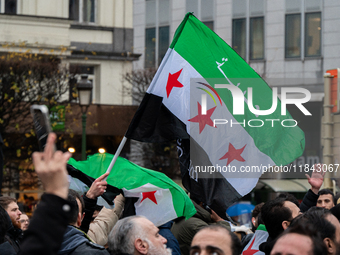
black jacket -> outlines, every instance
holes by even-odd
[[[309,209],[314,206],[316,206],[319,195],[315,194],[310,188],[307,193],[305,195],[299,207],[302,213],[306,212]]]
[[[23,234],[21,229],[15,228],[14,226],[8,231],[7,232],[5,237],[5,241],[6,241],[13,247],[16,252],[19,252],[20,250],[20,244],[23,237]]]
[[[15,255],[17,254],[11,244],[8,243],[10,242],[5,242],[1,244],[0,245],[0,254],[3,255]]]
[[[25,232],[19,255],[53,255],[57,254],[63,239],[63,236],[71,216],[72,206],[69,202],[55,195],[49,194],[42,194],[41,201],[38,205],[35,211],[28,228]]]
[[[5,235],[4,240],[6,242],[13,247],[14,251],[17,253],[19,252],[20,248],[20,242],[22,241],[23,235],[22,230],[18,228],[15,228],[13,225],[9,215],[7,213],[7,218],[8,228]],[[2,254],[1,252],[0,254]]]
[[[97,199],[91,199],[87,197],[86,198],[86,193],[82,196],[84,201],[85,207],[84,211],[85,215],[82,221],[80,228],[83,232],[87,233],[89,229],[90,223],[91,223],[93,214],[95,210],[95,208],[97,204]]]
[[[305,195],[302,202],[301,203],[299,208],[302,213],[308,211],[311,207],[316,206],[317,200],[319,196],[314,193],[310,188],[307,193]],[[276,241],[277,240],[270,237],[268,237],[267,241],[263,243],[259,246],[260,251],[264,252],[267,255],[269,255]]]

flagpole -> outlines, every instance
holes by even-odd
[[[124,136],[112,160],[106,172],[106,173],[110,173],[115,163],[123,148],[127,140],[128,139]]]

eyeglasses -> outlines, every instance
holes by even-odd
[[[20,220],[21,223],[25,223],[25,222],[29,223],[29,222],[28,218],[27,220]]]

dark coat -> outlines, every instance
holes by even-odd
[[[309,210],[308,209],[314,206],[316,206],[317,200],[319,196],[314,193],[310,188],[307,193],[305,195],[302,202],[301,201],[300,208],[299,206],[301,212],[305,212]],[[259,246],[260,251],[264,252],[267,255],[269,255],[276,241],[276,239],[271,238],[273,237],[268,237],[267,241],[263,243]]]
[[[0,254],[3,255],[17,255],[17,251],[16,253],[14,249],[9,243],[10,242],[5,242],[1,244],[0,245]]]
[[[194,201],[192,200],[196,210],[196,214],[187,220],[183,217],[176,220],[171,229],[171,231],[175,237],[178,241],[180,247],[181,253],[183,255],[189,254],[190,248],[191,243],[194,236],[199,230],[206,226],[213,224],[217,224],[222,225],[230,230],[230,224],[225,221],[221,221],[214,223],[211,218],[211,214],[200,206]]]
[[[85,234],[85,233],[75,227],[69,225],[64,235],[64,238],[60,249],[58,253],[58,254],[63,255],[80,255],[101,254],[105,255],[104,254],[108,255],[109,254],[104,247],[91,242]]]
[[[305,195],[299,207],[302,213],[306,212],[309,209],[314,206],[316,206],[319,195],[315,194],[310,188],[307,193]]]
[[[25,233],[21,246],[21,250],[18,255],[56,255],[62,242],[64,233],[71,217],[71,213],[73,205],[67,201],[55,195],[49,194],[43,194],[39,203],[35,211],[28,228]]]
[[[179,244],[177,240],[172,233],[170,229],[171,229],[173,223],[174,222],[170,221],[158,227],[159,229],[159,234],[168,240],[167,241],[166,246],[172,250],[172,255],[181,255],[181,250],[180,252]]]
[[[20,251],[20,244],[23,237],[23,233],[21,229],[15,228],[13,225],[11,229],[7,231],[5,238],[5,242],[6,240],[14,249],[17,253]]]
[[[14,227],[11,220],[9,215],[7,213],[7,219],[9,226],[6,232],[6,234],[4,238],[6,243],[6,241],[12,246],[16,253],[18,253],[20,250],[20,244],[22,240],[23,236],[23,232],[21,229]]]

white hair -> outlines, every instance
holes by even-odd
[[[145,232],[141,226],[137,223],[136,219],[146,218],[142,216],[131,216],[122,219],[118,221],[114,227],[109,235],[108,240],[109,247],[111,254],[115,254],[124,253],[133,254],[135,249],[134,245],[134,241],[139,238],[144,239]]]

